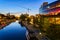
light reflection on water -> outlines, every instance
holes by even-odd
[[[25,27],[21,27],[21,25],[16,22],[14,22],[12,23],[1,30],[0,31],[0,40],[26,40],[26,35],[25,37],[26,29]]]

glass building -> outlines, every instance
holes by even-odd
[[[46,13],[51,13],[52,12],[56,13],[57,11],[60,12],[60,1],[58,0],[51,3],[49,5],[48,2],[44,2],[41,6],[39,10],[39,13],[43,13],[41,14]]]

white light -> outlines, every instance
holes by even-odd
[[[17,20],[16,22],[18,23],[20,21]]]
[[[50,8],[50,6],[47,7]]]
[[[42,32],[38,33],[41,34],[41,33]]]

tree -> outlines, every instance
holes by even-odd
[[[31,19],[28,17],[27,20],[28,24],[30,24]]]
[[[21,20],[24,21],[26,20],[24,19],[28,17],[23,14],[21,14],[20,17]]]
[[[46,32],[48,37],[52,40],[60,40],[60,27],[59,29],[60,25],[52,24],[51,23],[51,27],[50,25],[48,29]]]

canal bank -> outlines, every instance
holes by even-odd
[[[35,25],[30,24],[29,25],[27,21],[20,21],[19,24],[23,24],[21,25],[27,29],[27,35],[26,36],[27,40],[50,40],[46,35],[45,33],[41,32],[39,28],[35,27],[33,26]]]

